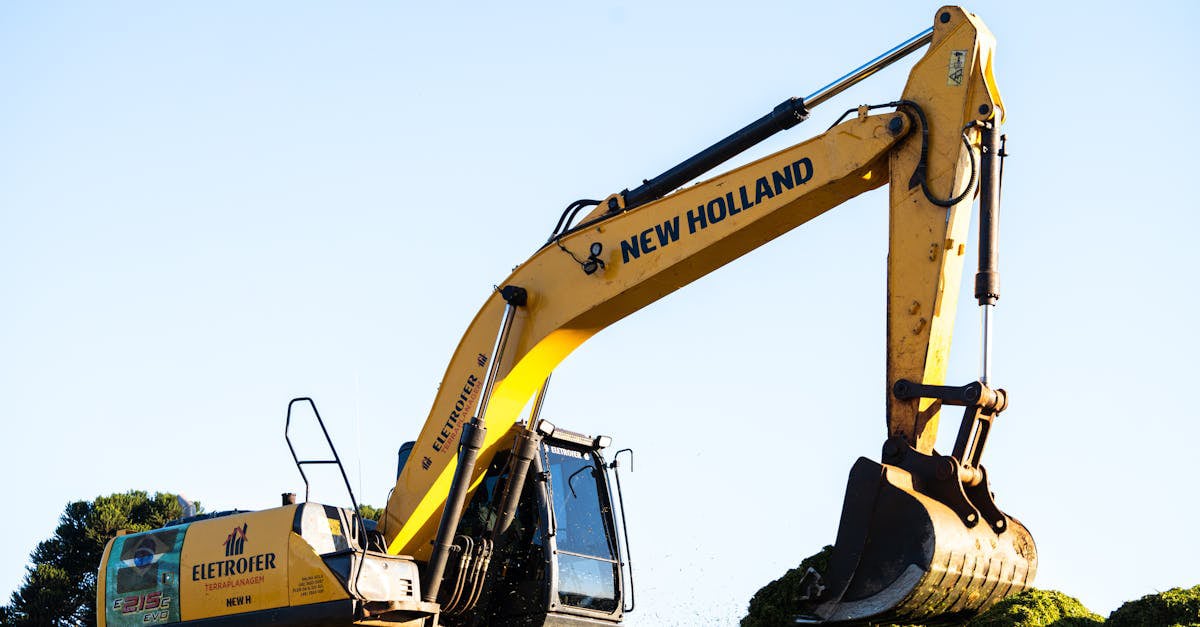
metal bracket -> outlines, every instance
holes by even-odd
[[[986,471],[980,461],[994,418],[1008,406],[1008,396],[1004,389],[994,389],[978,381],[964,386],[928,385],[901,379],[893,387],[893,393],[900,401],[922,398],[937,400],[945,405],[964,406],[964,413],[951,456],[924,455],[911,448],[902,438],[894,437],[884,445],[884,461],[890,464],[889,457],[908,461],[897,465],[925,477],[934,476],[939,482],[953,478],[956,486],[939,486],[937,481],[930,485],[940,494],[930,494],[956,511],[970,527],[975,523],[969,520],[973,513],[982,516],[997,533],[1003,532],[1007,525],[1005,517],[993,501]],[[934,462],[915,462],[911,460],[927,457]],[[963,498],[970,510],[963,508]],[[916,471],[908,466],[916,464]]]
[[[883,463],[900,468],[912,475],[913,489],[930,497],[951,509],[967,528],[975,527],[981,518],[981,512],[966,494],[963,483],[959,479],[960,464],[957,459],[935,453],[931,455],[922,453],[913,448],[900,436],[893,436],[884,442],[882,459]]]
[[[893,385],[893,394],[900,400],[910,400],[918,398],[924,398],[940,400],[946,405],[957,406],[976,406],[991,413],[999,413],[1007,408],[1007,393],[1002,389],[994,389],[977,381],[963,386],[928,385],[901,379]]]
[[[497,289],[506,303],[514,307],[521,307],[527,304],[528,295],[527,290],[521,287],[512,285],[508,285]]]
[[[993,389],[978,381],[961,387],[928,385],[901,379],[893,387],[893,392],[900,401],[924,398],[938,400],[947,405],[966,407],[952,454],[960,464],[959,475],[962,482],[969,486],[977,486],[985,479],[980,462],[993,419],[1008,406],[1007,393],[1002,389]]]

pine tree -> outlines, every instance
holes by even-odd
[[[96,624],[96,576],[103,549],[107,543],[119,530],[142,531],[156,528],[182,515],[182,509],[174,494],[159,493],[149,496],[143,491],[132,491],[99,497],[92,501],[76,501],[67,505],[52,537],[38,544],[34,551],[22,586],[12,594],[8,607],[0,607],[0,626],[91,626]]]

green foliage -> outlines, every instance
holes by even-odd
[[[969,627],[1091,627],[1103,624],[1103,618],[1091,612],[1078,600],[1057,591],[1048,590],[1028,589],[1018,594],[1003,599],[966,624]]]
[[[378,522],[380,521],[384,510],[367,504],[359,504],[358,510],[359,515],[364,519],[372,520]]]
[[[140,531],[150,530],[182,515],[182,510],[174,494],[159,493],[149,496],[144,491],[132,491],[100,497],[90,502],[78,501],[67,504],[53,535],[35,548],[22,586],[12,594],[9,605],[0,609],[0,626],[67,626],[95,624],[96,576],[103,550],[107,543],[119,530]]]
[[[1200,625],[1200,584],[1188,589],[1174,588],[1158,594],[1144,596],[1140,599],[1124,603],[1110,615],[1107,624],[1112,627],[1129,627],[1149,625],[1176,626],[1191,626]]]
[[[1092,627],[1104,624],[1104,619],[1090,611],[1077,600],[1060,592],[1032,589],[1004,599],[967,623],[965,627]],[[818,553],[807,558],[780,578],[761,588],[750,601],[748,613],[741,621],[741,627],[772,627],[792,624],[800,602],[800,582],[810,566],[823,575],[828,569],[833,547],[827,546]],[[1127,625],[1149,625],[1158,623],[1139,619]],[[1200,586],[1193,589],[1196,599],[1200,599]]]
[[[825,546],[820,552],[803,560],[796,568],[792,568],[780,578],[761,588],[751,599],[747,615],[741,621],[741,627],[768,627],[791,624],[801,601],[800,583],[804,575],[810,567],[824,574],[828,569],[833,546]]]

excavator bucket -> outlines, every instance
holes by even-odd
[[[986,479],[973,487],[960,483],[956,458],[923,454],[891,439],[885,447],[885,464],[861,457],[851,470],[837,537],[827,573],[809,571],[801,588],[809,591],[797,623],[959,623],[1006,596],[1019,592],[1032,584],[1037,562],[1034,542],[1026,527],[994,507]]]

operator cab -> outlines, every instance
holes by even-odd
[[[574,433],[542,423],[536,436],[519,425],[513,428],[538,440],[521,485],[514,512],[506,518],[504,510],[510,476],[519,476],[517,448],[497,454],[464,512],[457,530],[456,547],[441,588],[442,623],[450,626],[507,625],[589,625],[619,623],[632,606],[627,542],[620,534],[613,496],[620,502],[619,479],[615,495],[609,480],[616,477],[616,465],[605,462],[603,451],[610,439]]]

